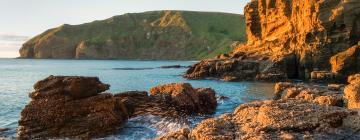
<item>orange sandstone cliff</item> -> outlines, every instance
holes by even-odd
[[[254,79],[268,81],[281,81],[290,78],[299,78],[303,79],[318,78],[339,79],[346,76],[360,71],[360,65],[356,64],[359,58],[360,24],[360,1],[355,0],[271,0],[252,0],[245,8],[247,43],[238,45],[229,55],[220,55],[214,59],[204,60],[190,68],[184,76],[193,79],[213,77],[229,81]]]

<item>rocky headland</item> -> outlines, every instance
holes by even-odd
[[[129,59],[152,60],[197,60],[215,56],[220,53],[224,53],[231,50],[231,44],[235,41],[245,41],[245,21],[243,15],[222,13],[179,11],[151,11],[153,12],[135,13],[130,13],[114,17],[104,20],[96,21],[79,25],[70,25],[66,24],[56,28],[50,29],[26,42],[20,50],[20,58],[59,59]]]
[[[269,0],[252,0],[245,8],[247,43],[235,45],[238,46],[228,54],[222,54],[215,58],[204,60],[192,66],[186,73],[184,77],[192,79],[216,78],[228,81],[250,80],[269,81],[285,81],[288,79],[308,79],[315,78],[315,81],[324,81],[346,82],[346,77],[360,71],[359,58],[360,22],[360,1],[354,0],[326,0],[320,1],[312,0],[308,1],[298,0],[289,1]]]

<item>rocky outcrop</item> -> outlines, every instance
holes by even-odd
[[[177,84],[172,84],[155,87],[151,89],[152,94],[149,96],[147,92],[141,91],[131,91],[117,94],[101,93],[109,89],[109,85],[101,83],[98,78],[94,77],[58,76],[51,76],[34,84],[35,91],[29,94],[31,101],[22,111],[17,134],[18,139],[37,139],[60,138],[88,139],[106,136],[112,134],[117,131],[128,118],[144,115],[152,115],[175,118],[177,119],[186,117],[190,115],[199,114],[212,113],[216,108],[217,103],[214,90],[207,88],[194,88],[189,84],[185,83]]]
[[[226,139],[257,139],[261,140],[272,139],[336,139],[360,139],[359,129],[360,117],[356,111],[348,110],[343,108],[331,106],[324,106],[303,101],[288,99],[290,100],[266,101],[256,102],[240,105],[233,113],[222,115],[219,117],[208,119],[203,121],[192,130],[183,130],[166,134],[158,139],[162,140],[181,139],[200,140],[205,139],[209,140]]]
[[[340,107],[344,106],[343,95],[343,93],[344,85],[334,84],[332,84],[328,86],[312,85],[300,83],[296,83],[280,82],[275,85],[275,95],[274,99],[276,100],[283,99],[293,99],[306,101],[319,104],[322,105],[339,106]]]
[[[110,94],[99,94],[108,89],[109,85],[101,83],[98,78],[92,77],[60,77],[50,76],[44,80],[37,82],[34,86],[35,91],[30,94],[31,100],[29,104],[25,107],[21,113],[21,118],[19,122],[17,137],[21,139],[50,138],[88,138],[105,136],[114,133],[128,118],[126,111],[123,107],[124,106],[121,102],[117,102],[115,98]]]
[[[230,46],[233,41],[245,41],[245,28],[244,26],[245,20],[242,15],[221,13],[195,12],[185,11],[151,11],[153,12],[135,13],[131,13],[113,17],[105,20],[96,21],[79,25],[70,25],[66,24],[57,28],[51,29],[27,41],[19,51],[22,58],[62,59],[132,59],[163,60],[167,59],[186,60],[196,60],[215,56],[219,53],[223,53],[231,50]]]
[[[209,88],[194,88],[188,83],[172,83],[174,84],[159,85],[161,86],[154,87],[150,89],[150,94],[153,96],[161,98],[163,101],[176,107],[185,112],[192,113],[211,113],[216,109],[217,103],[215,95],[215,91]]]
[[[234,78],[226,78],[229,79],[242,79],[242,75],[249,75],[237,69],[225,69],[228,71],[218,71],[208,70],[216,66],[227,66],[224,62],[239,61],[243,62],[256,60],[259,66],[249,77],[254,80],[254,74],[257,79],[263,79],[273,81],[282,81],[287,78],[293,78],[310,79],[310,75],[312,71],[330,71],[336,73],[345,77],[358,71],[357,57],[357,47],[350,48],[360,42],[360,1],[354,0],[326,0],[320,1],[312,0],[308,1],[298,0],[287,1],[271,0],[252,0],[245,8],[247,43],[238,45],[227,57],[222,57],[215,60],[204,60],[190,68],[184,76],[192,79],[196,78],[213,77],[221,79],[224,75],[231,74],[238,72]],[[217,65],[211,63],[215,61]]]
[[[348,78],[348,82],[351,83],[345,87],[344,92],[344,98],[346,107],[350,109],[360,109],[360,74],[356,74],[351,76]]]

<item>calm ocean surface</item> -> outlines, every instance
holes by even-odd
[[[17,122],[19,119],[21,110],[29,101],[28,93],[33,90],[32,86],[37,81],[45,78],[50,75],[98,76],[102,82],[112,85],[108,92],[116,93],[133,90],[140,90],[147,91],[152,87],[161,84],[176,82],[189,82],[195,87],[210,87],[216,90],[218,96],[225,96],[230,98],[226,100],[220,100],[215,114],[210,116],[198,116],[190,117],[187,122],[175,122],[169,119],[152,116],[143,116],[132,119],[115,135],[103,139],[146,139],[153,138],[166,132],[171,130],[175,130],[186,127],[192,127],[198,122],[205,118],[210,117],[217,116],[224,113],[231,112],[240,104],[255,100],[272,98],[274,84],[265,83],[243,82],[224,82],[212,80],[188,80],[179,76],[184,73],[187,69],[161,69],[156,67],[168,65],[182,65],[186,66],[191,65],[195,62],[187,61],[131,61],[109,60],[39,60],[17,59],[0,59],[0,128],[7,128],[11,129],[4,134],[12,139],[16,134]],[[135,70],[120,70],[115,68],[153,68],[155,69]]]

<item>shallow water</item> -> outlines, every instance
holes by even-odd
[[[188,80],[179,76],[184,73],[187,69],[161,69],[157,67],[168,65],[180,65],[187,66],[195,63],[190,61],[137,61],[103,60],[39,60],[17,59],[0,59],[0,128],[11,128],[4,134],[9,137],[14,137],[16,133],[17,122],[19,119],[22,108],[29,102],[28,93],[33,90],[32,86],[37,81],[45,78],[50,75],[66,75],[89,76],[98,76],[102,82],[112,85],[109,92],[116,93],[133,90],[140,90],[147,91],[152,87],[161,84],[176,82],[189,82],[195,87],[211,87],[216,91],[218,96],[225,96],[230,98],[226,100],[220,100],[215,114],[208,116],[193,116],[184,121],[175,121],[168,118],[161,118],[157,116],[142,116],[129,120],[122,129],[114,135],[103,139],[147,139],[155,137],[169,131],[187,127],[191,128],[197,123],[205,118],[216,116],[225,113],[232,112],[240,104],[255,100],[259,100],[271,98],[273,94],[273,88],[274,84],[267,83],[245,82],[224,82],[212,80]]]

